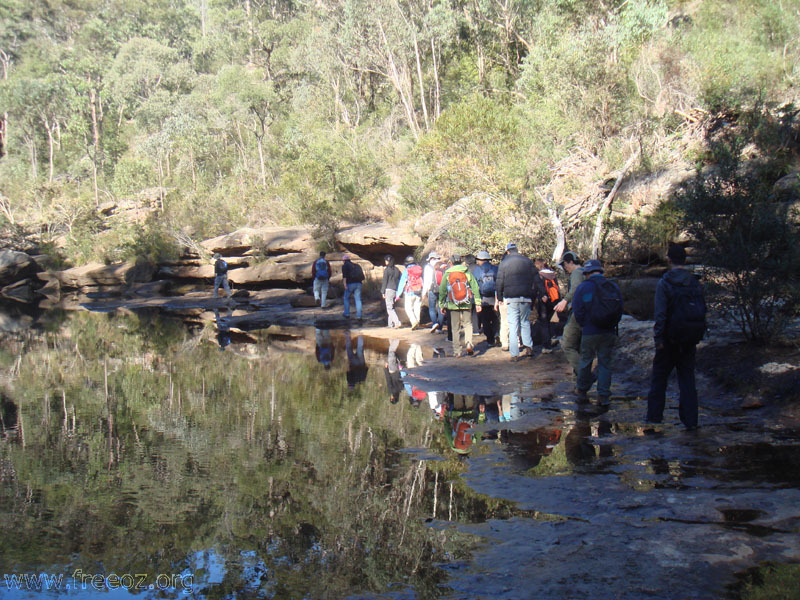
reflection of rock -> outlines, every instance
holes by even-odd
[[[25,253],[11,250],[2,250],[0,253],[0,285],[5,285],[31,276],[39,269],[32,257]]]
[[[55,278],[63,287],[78,289],[93,286],[123,285],[134,282],[146,282],[152,279],[153,268],[141,263],[126,262],[107,265],[95,262],[61,271],[41,273],[37,274],[38,278],[47,283]]]
[[[1,312],[0,313],[0,332],[11,333],[22,331],[29,329],[33,323],[33,318],[27,315],[23,315],[15,316]]]
[[[18,302],[29,303],[33,302],[35,298],[35,291],[32,279],[25,279],[4,287],[0,291],[0,295],[4,298],[16,301]]]
[[[422,243],[421,238],[415,233],[404,227],[394,227],[385,223],[374,223],[346,228],[336,233],[336,241],[350,251],[356,252],[369,259],[380,259],[386,254],[391,254],[399,257],[409,254],[413,254]]]

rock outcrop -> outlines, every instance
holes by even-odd
[[[424,241],[415,233],[406,227],[395,227],[385,223],[372,223],[374,224],[358,225],[340,230],[335,236],[336,242],[348,251],[357,253],[365,258],[382,264],[384,255],[389,254],[400,260],[406,255],[413,254]]]

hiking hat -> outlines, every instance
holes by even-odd
[[[555,279],[556,274],[553,270],[545,268],[545,269],[540,270],[539,273],[544,279]]]
[[[476,255],[476,259],[481,260],[490,260],[491,258],[490,254],[486,250],[482,250]]]
[[[583,268],[583,273],[586,274],[597,272],[601,273],[605,272],[599,260],[595,259],[590,259],[584,263]]]
[[[408,255],[405,259],[404,264],[407,265],[414,264],[415,262],[414,258],[412,255]]]
[[[573,263],[578,263],[578,258],[577,254],[571,251],[568,251],[563,254],[561,260],[558,262],[559,266],[563,266],[565,261],[569,261]]]
[[[221,256],[220,253],[214,253],[212,258],[214,259],[218,259],[222,257]]]
[[[350,260],[350,256],[348,254],[344,254],[342,257],[343,262],[344,261],[348,261]]]
[[[437,260],[441,258],[435,251],[433,251],[429,253],[428,257],[428,261],[435,259]]]
[[[507,251],[518,248],[517,247],[517,245],[513,242],[509,242],[506,246],[506,251]]]

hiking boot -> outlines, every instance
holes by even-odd
[[[418,329],[419,325],[420,324],[412,324],[410,328],[412,331]]]
[[[555,350],[551,347],[552,348],[545,348],[543,347],[541,351],[542,354],[548,354],[553,352]]]
[[[522,357],[531,357],[533,354],[532,348],[525,346],[523,346],[523,350],[521,354]]]
[[[473,344],[468,344],[466,348],[466,353],[471,356],[472,355],[474,354],[474,349],[472,345]]]
[[[578,403],[583,404],[589,403],[588,393],[584,390],[576,389],[575,394],[576,392],[576,398]]]
[[[605,407],[610,406],[611,402],[610,396],[602,395],[598,395],[598,405],[601,406]]]
[[[430,328],[429,332],[432,333],[436,332],[440,327],[439,323],[434,323]]]
[[[517,362],[521,360],[522,360],[523,357],[520,355],[516,356],[511,356],[510,358],[510,362]]]

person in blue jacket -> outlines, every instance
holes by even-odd
[[[603,407],[610,403],[612,371],[611,372],[617,338],[617,318],[613,325],[600,326],[593,319],[592,303],[598,299],[598,287],[605,282],[611,284],[617,291],[619,317],[622,313],[622,295],[615,283],[607,281],[603,275],[604,270],[599,260],[591,259],[584,264],[583,269],[585,280],[576,289],[572,300],[573,312],[577,322],[582,327],[581,336],[580,355],[576,391],[579,402],[588,402],[588,393],[594,382],[592,371],[593,360],[597,358],[597,387],[598,403]]]

